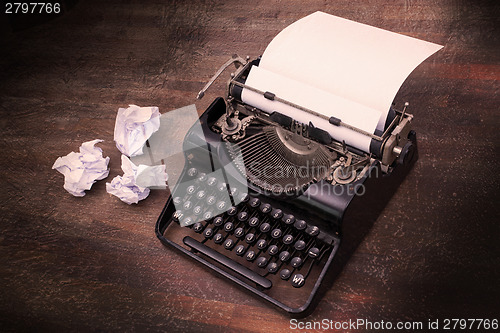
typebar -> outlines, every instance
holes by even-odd
[[[268,289],[272,287],[272,282],[266,278],[249,269],[234,261],[220,253],[210,248],[196,240],[186,235],[183,240],[184,244],[195,250],[200,252],[212,259],[250,280],[263,288]]]

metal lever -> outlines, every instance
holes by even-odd
[[[248,62],[236,54],[233,54],[232,58],[228,60],[225,64],[223,64],[210,80],[197,95],[197,99],[202,99],[205,93],[205,92],[213,83],[227,67],[234,63],[241,63],[239,64],[244,65]]]
[[[405,102],[402,112],[400,120],[400,124],[404,118],[406,111],[407,107],[409,106],[409,102]]]

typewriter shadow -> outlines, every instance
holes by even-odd
[[[365,237],[370,231],[375,222],[382,212],[389,201],[413,166],[418,157],[418,153],[416,153],[412,160],[408,165],[401,167],[395,169],[389,177],[383,176],[369,178],[365,184],[366,191],[363,196],[359,197],[351,202],[342,222],[342,231],[341,244],[332,264],[318,292],[317,302],[313,303],[310,310],[305,315],[309,315],[314,309],[319,301],[323,298],[327,291],[331,289],[336,279]]]

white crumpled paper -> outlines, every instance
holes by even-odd
[[[167,176],[164,165],[152,166],[141,165],[137,166],[133,163],[130,160],[126,155],[122,155],[121,159],[122,163],[123,176],[116,176],[111,183],[106,183],[106,191],[111,194],[116,196],[128,204],[137,203],[141,200],[145,199],[149,194],[151,190],[147,187],[157,186],[161,186],[165,187]]]
[[[160,115],[158,107],[140,107],[136,105],[129,105],[129,108],[119,108],[115,123],[114,134],[114,138],[117,148],[124,154],[130,157],[143,154],[143,147],[147,139],[160,128]]]
[[[85,195],[84,190],[90,190],[91,186],[98,180],[101,180],[107,177],[109,173],[108,165],[109,161],[109,157],[104,158],[102,154],[102,149],[94,145],[104,140],[97,139],[86,142],[81,145],[79,153],[72,152],[65,156],[57,159],[52,167],[64,175],[65,179],[64,188],[70,193],[75,196],[81,197]]]

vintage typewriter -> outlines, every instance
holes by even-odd
[[[283,98],[271,91],[263,91],[246,84],[251,69],[260,65],[261,57],[252,60],[234,55],[214,76],[200,92],[198,98],[203,97],[205,91],[226,68],[234,64],[236,68],[228,82],[226,98],[217,98],[200,117],[199,124],[186,134],[183,145],[185,164],[183,171],[156,224],[156,233],[161,242],[176,249],[247,290],[293,315],[308,314],[364,236],[398,186],[418,158],[416,135],[411,126],[413,116],[406,112],[406,104],[401,111],[390,105],[384,131],[373,134],[352,126],[333,116],[327,116]],[[282,112],[261,109],[242,100],[242,94],[245,89],[259,95],[267,100],[284,104],[310,116],[326,120],[334,129],[343,127],[370,138],[370,151],[364,151],[334,138],[323,128],[316,127],[313,122],[303,123]]]

